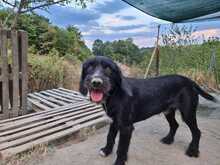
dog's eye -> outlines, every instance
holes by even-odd
[[[110,75],[111,75],[112,71],[109,67],[106,67],[105,70],[105,74]]]
[[[89,66],[87,69],[88,72],[91,72],[93,70],[93,66]]]

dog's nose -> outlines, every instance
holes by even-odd
[[[92,87],[97,88],[101,86],[103,84],[103,80],[100,78],[93,78],[91,81],[91,83]]]

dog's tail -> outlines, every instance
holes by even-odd
[[[201,88],[201,87],[194,82],[193,83],[193,87],[196,92],[197,93],[206,99],[214,102],[218,102],[218,100],[214,97],[206,92],[202,89]]]

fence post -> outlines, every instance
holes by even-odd
[[[13,76],[12,79],[13,89],[11,89],[13,92],[12,103],[12,116],[16,116],[18,115],[19,107],[19,70],[18,53],[18,38],[17,31],[13,30],[12,32],[11,30],[12,49],[12,72]]]
[[[27,88],[28,80],[27,63],[27,58],[28,42],[28,37],[26,32],[24,31],[19,31],[20,37],[19,39],[20,47],[19,51],[20,55],[20,60],[21,66],[20,64],[22,74],[21,77],[21,90],[22,88],[21,97],[21,110],[23,114],[25,114],[27,110],[27,100],[28,86]]]
[[[7,31],[5,30],[0,30],[0,36],[1,44],[0,42],[1,50],[1,57],[2,63],[1,67],[2,75],[2,90],[1,88],[2,96],[2,107],[3,117],[5,118],[9,116],[9,83],[8,62],[7,44]]]

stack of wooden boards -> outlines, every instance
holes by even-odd
[[[62,88],[57,88],[59,89],[44,90],[46,91],[37,92],[28,94],[28,98],[29,106],[31,102],[31,109],[35,111],[39,111],[52,109],[75,103],[83,101],[88,100],[88,98],[81,95],[79,92],[66,89]]]
[[[26,115],[10,119],[0,121],[0,155],[2,159],[7,158],[18,153],[25,151],[31,148],[36,145],[43,144],[47,143],[74,133],[78,131],[83,128],[95,125],[101,122],[106,122],[106,117],[104,117],[104,112],[101,106],[90,102],[87,98],[81,95],[77,92],[61,88],[59,89],[55,89],[32,94],[29,94],[28,98],[29,102],[40,111]]]

